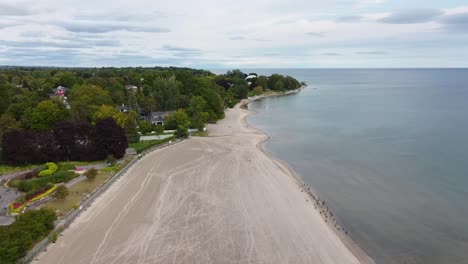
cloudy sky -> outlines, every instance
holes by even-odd
[[[274,68],[327,67],[468,67],[468,2],[464,0],[261,0],[254,1],[194,0],[138,0],[126,1],[104,0],[0,0],[0,65],[65,66],[182,66],[202,68]]]

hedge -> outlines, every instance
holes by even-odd
[[[66,171],[75,170],[76,168],[77,167],[73,164],[61,164],[59,167],[59,171]]]
[[[20,182],[16,184],[19,190],[23,192],[28,192],[32,191],[37,190],[45,186],[49,183],[53,183],[51,184],[58,183],[67,182],[76,177],[77,176],[74,172],[70,171],[60,171],[62,172],[58,172],[51,176],[47,177],[37,178],[29,180],[21,181]]]
[[[47,177],[52,175],[56,172],[58,171],[58,167],[55,163],[51,162],[49,162],[45,164],[47,168],[47,169],[40,172],[38,176],[41,177]]]
[[[129,145],[130,148],[134,148],[137,152],[138,153],[140,153],[146,150],[161,144],[166,143],[172,140],[175,140],[175,137],[170,137],[160,140],[141,141],[137,143],[133,143]]]

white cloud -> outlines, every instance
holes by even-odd
[[[374,63],[377,56],[384,63],[391,62],[398,65],[381,65],[389,67],[408,64],[409,59],[399,55],[420,51],[416,45],[425,41],[441,45],[439,50],[431,50],[431,56],[446,57],[448,48],[457,49],[463,55],[459,43],[467,43],[467,35],[455,30],[447,37],[441,17],[468,12],[468,7],[463,5],[442,9],[444,16],[440,16],[437,8],[431,8],[430,4],[417,12],[394,12],[401,9],[407,10],[406,6],[397,6],[389,1],[375,0],[335,0],[329,1],[307,0],[269,0],[247,1],[208,0],[196,2],[189,0],[165,1],[135,0],[130,2],[105,0],[98,1],[48,0],[34,1],[30,0],[12,1],[3,0],[0,8],[0,25],[0,58],[2,63],[13,63],[32,64],[36,62],[30,59],[36,51],[41,57],[40,63],[53,65],[71,63],[84,66],[119,65],[190,65],[196,67],[227,66],[290,67],[312,67],[341,62],[346,67],[353,67],[358,56],[360,63]],[[65,55],[66,61],[60,61],[60,56],[51,56],[48,62],[45,50]],[[390,22],[416,22],[413,24],[387,24],[379,22],[386,19]],[[17,51],[14,58],[8,50],[25,47],[30,50]],[[65,49],[74,50],[67,53]]]

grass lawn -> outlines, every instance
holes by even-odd
[[[0,167],[0,175],[10,174],[12,173],[29,170],[34,168],[38,166],[39,165],[26,165],[16,166],[12,166],[1,164]]]
[[[199,137],[206,137],[208,136],[208,132],[204,131],[199,131],[191,133],[192,136]]]
[[[79,204],[81,200],[82,200],[89,194],[90,194],[97,188],[104,183],[107,179],[113,175],[109,173],[99,173],[94,181],[88,181],[86,180],[82,182],[76,184],[69,188],[69,194],[66,199],[62,200],[53,200],[47,203],[43,207],[50,208],[57,212],[58,217],[63,216],[69,212],[74,209],[74,206]]]
[[[132,143],[128,146],[131,148],[133,148],[139,153],[143,152],[143,151],[155,146],[160,145],[164,143],[168,142],[175,139],[175,137],[170,137],[165,139],[159,140],[141,141],[137,143]]]

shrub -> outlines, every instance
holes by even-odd
[[[62,200],[66,198],[69,194],[69,188],[64,185],[59,185],[55,191],[52,196],[57,199]]]
[[[49,162],[45,164],[48,169],[52,171],[52,173],[53,173],[57,172],[58,168],[58,167],[55,163],[51,162]]]
[[[136,153],[140,153],[146,150],[156,146],[170,141],[175,139],[175,137],[171,137],[160,140],[154,140],[146,141],[142,141],[138,143],[131,144],[130,147],[133,148],[138,152]]]
[[[47,236],[54,227],[54,222],[57,218],[53,210],[43,208],[43,209],[29,211],[23,214],[16,216],[16,221],[12,224],[8,226],[0,226],[0,262],[6,264],[17,263],[20,258],[24,257],[30,248],[39,241]]]
[[[175,133],[174,134],[176,137],[181,138],[187,138],[189,135],[189,131],[188,133],[189,126],[181,125],[180,124],[177,128]]]
[[[53,187],[53,184],[49,183],[43,187],[39,189],[28,192],[24,195],[21,197],[24,197],[24,200],[28,200],[32,198],[41,193],[43,193]]]
[[[40,189],[41,188],[45,186],[49,183],[58,183],[67,182],[77,176],[76,175],[75,173],[70,171],[60,171],[51,176],[47,177],[43,177],[29,180],[21,181],[17,184],[17,186],[20,191],[27,192]]]
[[[100,169],[101,172],[108,173],[112,173],[117,171],[121,168],[117,165],[112,166],[103,168]]]
[[[52,175],[56,172],[58,171],[58,167],[55,163],[51,162],[45,164],[47,168],[47,169],[40,172],[38,176],[41,177],[47,177]]]
[[[95,179],[98,173],[97,169],[93,168],[89,169],[89,170],[85,172],[85,175],[89,181],[91,181]]]
[[[113,155],[109,155],[106,160],[106,163],[113,166],[114,165],[116,164],[117,160]]]
[[[58,232],[54,231],[50,234],[49,238],[48,238],[51,243],[55,243],[57,241],[58,237]]]
[[[165,130],[164,126],[162,125],[156,125],[154,131],[155,129],[156,134],[163,134]]]
[[[62,163],[59,167],[59,171],[66,171],[75,170],[76,168],[77,167],[73,164],[67,163],[63,164]]]
[[[52,175],[52,172],[51,171],[47,169],[48,170],[44,170],[42,171],[37,175],[40,177],[48,177]]]
[[[263,88],[259,86],[258,86],[253,89],[253,93],[258,96],[262,94],[263,92]]]

